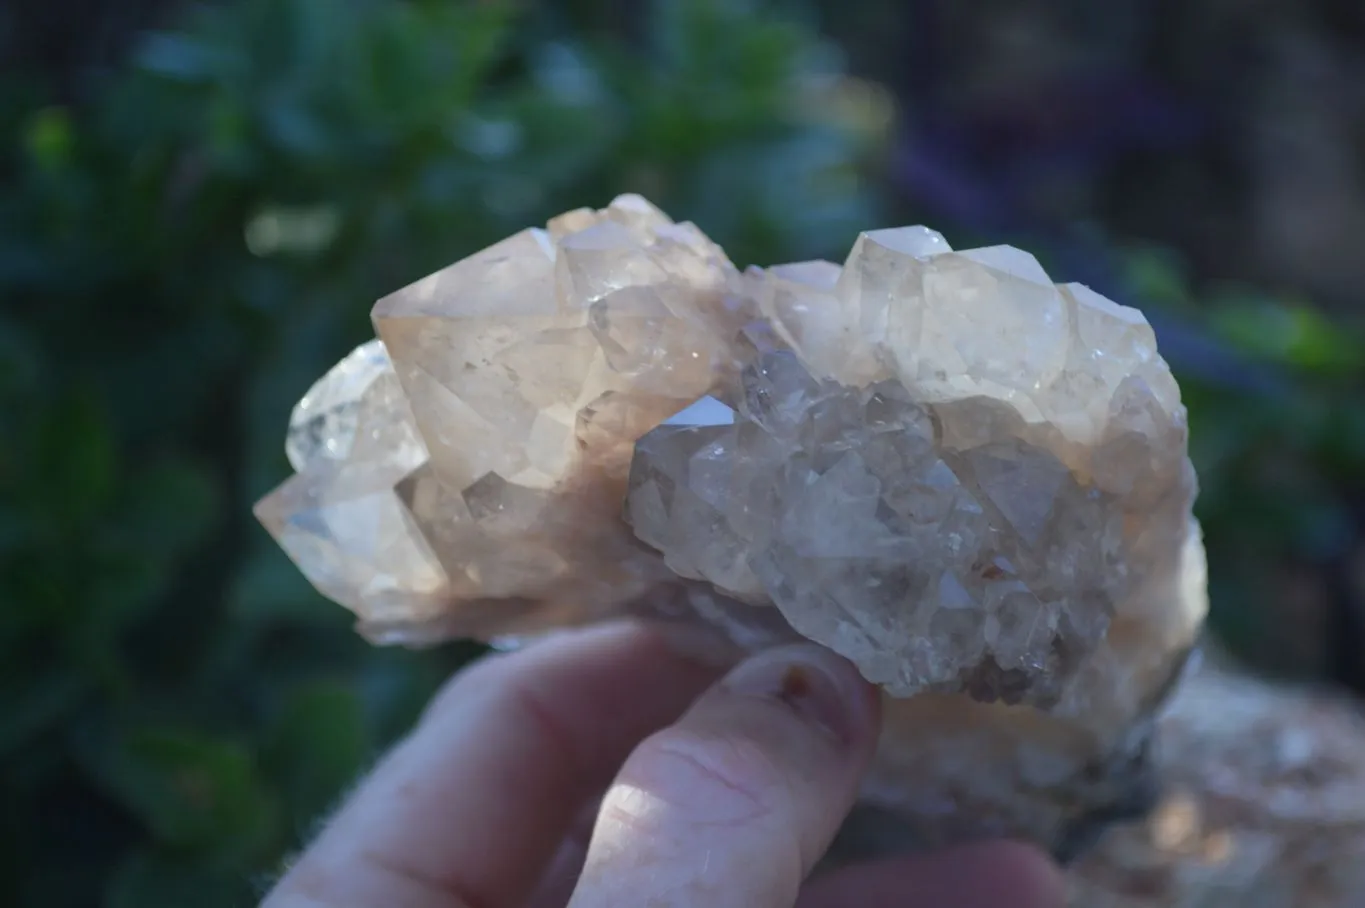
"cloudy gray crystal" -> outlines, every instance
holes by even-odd
[[[1054,286],[1032,255],[1004,246],[953,252],[933,230],[905,228],[863,234],[842,268],[826,262],[797,263],[748,273],[750,291],[771,332],[750,329],[750,358],[729,395],[735,405],[723,420],[661,425],[638,442],[626,510],[638,538],[662,552],[672,570],[747,602],[771,601],[798,632],[837,650],[895,697],[930,691],[966,693],[979,700],[1054,707],[1096,654],[1115,619],[1161,618],[1160,596],[1176,603],[1194,486],[1185,451],[1184,409],[1144,318],[1079,285]]]
[[[830,646],[856,662],[867,677],[898,696],[926,690],[966,690],[981,698],[1050,703],[1107,626],[1115,592],[1103,573],[1104,543],[1123,517],[1113,495],[1083,488],[1051,451],[1015,437],[993,438],[963,450],[941,445],[942,422],[973,418],[973,409],[938,408],[915,401],[902,383],[888,380],[861,389],[815,379],[789,350],[765,354],[742,373],[738,409],[696,425],[664,424],[638,442],[627,512],[639,539],[662,551],[670,567],[684,577],[709,581],[728,594],[748,601],[770,599],[798,632]]]

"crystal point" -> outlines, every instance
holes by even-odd
[[[402,408],[402,401],[391,396],[395,393],[402,395],[383,344],[376,340],[360,346],[314,384],[295,407],[291,415],[286,443],[287,458],[294,469],[300,471],[319,459],[345,461],[350,457],[366,414],[362,412],[367,403],[381,417],[385,411]],[[375,433],[379,426],[366,425],[368,433]]]

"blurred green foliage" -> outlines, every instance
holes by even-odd
[[[281,441],[290,406],[322,371],[366,336],[373,299],[532,222],[627,191],[643,192],[677,217],[696,220],[742,264],[844,254],[858,228],[905,219],[875,182],[886,99],[838,76],[837,59],[808,27],[735,0],[658,0],[637,5],[630,43],[605,38],[582,3],[402,2],[315,0],[248,0],[216,6],[139,42],[131,58],[79,107],[58,106],[39,80],[0,75],[1,162],[12,182],[0,198],[0,723],[0,901],[7,905],[207,906],[248,904],[354,775],[408,724],[436,685],[475,651],[459,645],[422,653],[372,649],[352,634],[344,611],[319,599],[250,518],[250,504],[286,474]],[[1273,392],[1187,381],[1221,626],[1254,649],[1282,588],[1285,565],[1335,560],[1360,537],[1351,508],[1365,447],[1361,338],[1304,305],[1233,290],[1197,294],[1169,257],[1138,249],[1125,257],[1134,296],[1197,321],[1276,375]]]
[[[597,39],[568,12],[498,3],[407,3],[323,0],[253,0],[208,8],[176,29],[148,35],[87,106],[68,110],[13,76],[0,93],[14,181],[0,205],[0,566],[0,742],[4,811],[0,901],[7,905],[244,905],[350,778],[408,723],[434,686],[473,650],[459,647],[421,654],[376,651],[353,637],[345,613],[317,597],[250,519],[250,504],[287,473],[280,442],[290,406],[318,374],[368,333],[367,312],[376,297],[526,225],[629,189],[645,192],[677,216],[695,219],[743,260],[837,252],[874,213],[858,181],[865,141],[815,104],[833,76],[828,52],[807,29],[728,3],[652,3],[641,17],[646,35],[631,49]]]
[[[1241,369],[1226,382],[1213,382],[1182,374],[1182,396],[1190,412],[1191,454],[1200,474],[1200,497],[1195,510],[1203,523],[1210,564],[1211,623],[1225,644],[1263,672],[1316,680],[1328,675],[1365,693],[1365,473],[1365,324],[1345,314],[1332,318],[1292,295],[1274,296],[1243,286],[1211,286],[1196,295],[1177,258],[1168,252],[1137,248],[1126,255],[1126,283],[1148,308],[1178,314],[1207,329],[1211,337],[1239,356]]]

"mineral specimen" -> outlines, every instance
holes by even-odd
[[[345,359],[302,400],[290,428],[289,457],[299,473],[257,508],[263,521],[318,589],[355,611],[372,639],[423,642],[459,635],[488,639],[628,613],[713,624],[747,648],[803,636],[841,652],[887,692],[886,731],[864,796],[894,814],[919,843],[998,833],[1029,836],[1064,853],[1110,816],[1141,810],[1152,794],[1147,748],[1155,712],[1178,677],[1204,614],[1202,543],[1189,511],[1196,491],[1179,392],[1142,316],[1077,285],[1054,285],[1034,258],[1008,246],[953,252],[940,234],[920,227],[863,233],[844,264],[806,262],[741,272],[692,224],[676,224],[639,197],[625,196],[603,211],[577,210],[501,242],[380,301],[373,312],[379,338]]]

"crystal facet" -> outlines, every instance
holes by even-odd
[[[286,453],[299,472],[256,506],[256,515],[319,591],[361,615],[367,621],[383,622],[389,615],[404,623],[440,619],[449,585],[441,564],[416,527],[400,491],[407,476],[426,461],[426,451],[384,347],[377,339],[357,348],[320,380],[298,404],[291,419]]]
[[[939,233],[916,226],[862,233],[844,263],[804,262],[740,271],[692,224],[676,223],[639,196],[621,196],[604,210],[576,209],[498,243],[381,300],[372,313],[379,338],[347,357],[301,400],[289,427],[288,456],[298,473],[257,507],[261,519],[319,590],[355,611],[371,639],[415,643],[466,635],[494,641],[625,613],[712,624],[745,649],[805,638],[843,653],[886,692],[884,740],[863,788],[866,801],[895,812],[919,843],[998,833],[1028,837],[1062,851],[1099,818],[1136,810],[1150,795],[1153,716],[1178,678],[1205,611],[1202,545],[1190,508],[1196,491],[1179,391],[1142,316],[1079,285],[1055,285],[1032,255],[1007,246],[953,251]]]
[[[321,378],[297,404],[291,416],[286,443],[286,456],[295,471],[303,471],[311,463],[321,458],[339,461],[349,460],[356,444],[363,408],[372,411],[367,420],[371,432],[381,431],[379,424],[389,412],[406,410],[401,391],[397,386],[390,360],[382,343],[376,340],[361,345]],[[378,438],[384,447],[397,444],[386,438]],[[356,459],[365,459],[361,451]]]

